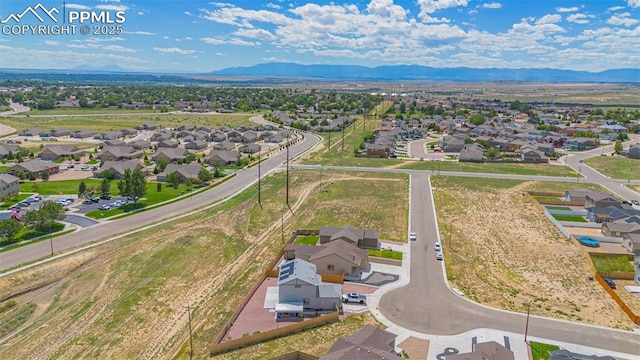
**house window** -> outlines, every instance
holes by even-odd
[[[335,270],[335,266],[334,265],[328,264],[327,267],[327,271],[333,271]]]
[[[303,305],[308,305],[310,303],[310,299],[308,298],[304,298],[303,301]]]

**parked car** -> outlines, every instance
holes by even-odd
[[[88,165],[82,165],[81,168],[81,170],[89,170],[90,168],[90,166]]]
[[[616,289],[616,285],[613,279],[609,278],[604,278],[605,283],[612,289]]]
[[[110,200],[111,198],[111,196],[107,194],[101,194],[100,199],[105,200]]]
[[[104,204],[100,206],[99,209],[102,210],[109,210],[111,208],[110,205],[106,204]]]
[[[440,251],[442,250],[440,242],[436,242],[434,245],[434,249],[438,252],[442,252]]]
[[[87,199],[85,199],[82,203],[82,204],[89,205],[93,204],[93,201],[89,198]]]
[[[91,203],[98,203],[100,200],[101,199],[97,197],[93,197],[89,199],[93,202]]]
[[[415,241],[417,238],[417,236],[415,232],[411,232],[409,236],[409,239],[413,241]]]
[[[68,166],[67,164],[67,169],[73,169],[75,166],[73,164],[69,164]]]
[[[342,295],[342,301],[345,303],[357,303],[364,304],[366,301],[366,296],[364,295],[353,292],[350,293]]]
[[[439,260],[443,260],[443,253],[441,252],[437,252],[436,255],[436,259]]]

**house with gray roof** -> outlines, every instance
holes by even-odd
[[[88,138],[92,138],[96,135],[96,131],[92,130],[78,130],[71,134],[71,137],[74,138],[84,139]]]
[[[513,351],[502,345],[494,341],[473,344],[471,352],[454,354],[445,356],[447,360],[515,360]]]
[[[157,174],[157,181],[162,182],[166,182],[169,174],[176,172],[181,183],[185,183],[187,179],[192,181],[198,178],[198,173],[204,169],[201,164],[196,162],[188,164],[168,164],[162,173]]]
[[[609,356],[586,355],[577,353],[571,352],[565,349],[558,349],[560,350],[550,351],[549,354],[549,360],[616,360],[616,358]]]
[[[208,143],[206,141],[200,140],[193,140],[195,141],[188,142],[185,146],[186,149],[193,150],[203,150],[207,148],[208,147]]]
[[[19,187],[19,178],[10,174],[4,173],[0,173],[0,196],[7,196],[11,195],[18,194],[20,190]]]
[[[178,161],[184,159],[188,152],[185,148],[171,148],[159,147],[156,151],[152,158],[156,162],[160,160],[165,160],[170,163]]]
[[[320,235],[320,243],[323,244],[338,240],[342,240],[361,248],[370,248],[377,249],[380,247],[379,240],[379,232],[371,230],[356,228],[350,225],[347,225],[342,227],[330,227],[324,226],[320,228],[319,237]]]
[[[640,234],[640,224],[632,222],[621,221],[608,222],[604,222],[601,229],[601,233],[605,236],[614,237],[622,237],[629,234]]]
[[[354,334],[350,336],[342,336],[338,338],[328,352],[319,359],[322,360],[350,360],[359,359],[378,360],[399,358],[399,354],[395,350],[396,335],[371,324],[367,324]]]
[[[60,172],[59,165],[53,162],[35,159],[19,163],[17,163],[5,172],[11,175],[18,176],[22,172],[26,178],[30,178],[32,173],[36,177],[40,177],[46,171],[49,175]]]
[[[126,170],[128,169],[132,171],[136,169],[140,169],[146,174],[145,168],[143,163],[138,159],[131,159],[133,160],[121,161],[105,161],[102,165],[98,170],[94,171],[94,176],[100,178],[105,171],[110,171],[114,174],[114,179],[118,180],[122,179]]]
[[[464,140],[451,136],[445,136],[438,139],[438,144],[440,149],[445,152],[457,152],[461,151],[465,144]]]
[[[179,144],[178,142],[169,139],[165,139],[167,140],[158,141],[157,147],[160,148],[178,148]]]
[[[214,145],[213,144],[212,149],[217,150],[233,150],[236,148],[236,144],[233,143],[227,140],[225,140],[217,144]]]
[[[485,158],[484,157],[484,148],[482,145],[475,143],[471,144],[465,144],[463,148],[460,153],[458,160],[461,162],[483,162]]]
[[[18,145],[14,144],[9,144],[3,143],[1,144],[0,145],[0,159],[2,159],[6,158],[9,153],[11,153],[15,155],[20,151],[20,147]]]
[[[243,153],[250,154],[255,154],[259,152],[260,152],[261,148],[259,144],[252,143],[248,143],[243,145],[239,147],[239,151]]]
[[[207,163],[213,166],[217,165],[222,166],[229,165],[234,163],[241,158],[241,154],[237,151],[221,150],[211,150],[207,156],[204,159]]]
[[[288,244],[284,249],[284,260],[302,259],[316,265],[319,274],[354,276],[359,276],[361,273],[369,270],[368,252],[364,249],[359,248],[343,240],[339,240],[319,245]]]
[[[301,320],[305,311],[332,311],[341,306],[341,289],[340,284],[323,284],[320,276],[316,273],[317,267],[309,262],[299,259],[285,261],[280,264],[277,284],[278,288],[278,301],[275,308],[276,317],[276,321]]]
[[[632,159],[640,159],[640,144],[631,145],[627,153],[627,156]]]
[[[543,152],[533,148],[532,146],[527,145],[520,148],[520,160],[525,163],[548,163],[549,159]]]
[[[105,146],[102,150],[97,156],[100,160],[105,161],[115,161],[128,160],[135,159],[143,157],[143,152],[138,150],[131,146]]]
[[[94,139],[104,140],[108,140],[115,139],[123,135],[122,131],[118,130],[116,131],[108,131],[100,133],[94,136]]]
[[[46,144],[37,156],[43,160],[53,161],[61,158],[70,157],[80,157],[85,154],[85,150],[80,150],[74,145],[56,145]]]

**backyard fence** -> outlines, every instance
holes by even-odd
[[[566,195],[563,193],[546,192],[538,191],[528,191],[528,194],[532,196],[538,196],[557,197],[563,197]]]
[[[635,324],[640,324],[640,316],[636,315],[625,303],[616,293],[613,289],[610,288],[608,284],[607,285],[603,278],[599,273],[596,273],[595,278],[601,285],[605,290],[614,300]]]
[[[244,347],[263,342],[280,337],[286,336],[296,332],[338,321],[339,319],[339,312],[337,308],[334,312],[314,318],[298,322],[282,327],[271,330],[250,335],[220,343],[215,343],[210,346],[210,356],[213,356]]]
[[[572,236],[571,235],[558,220],[556,220],[545,208],[544,211],[543,211],[546,217],[565,235],[565,237],[569,238]]]
[[[312,355],[299,351],[295,351],[283,355],[271,358],[270,360],[317,360],[320,358],[319,357]]]

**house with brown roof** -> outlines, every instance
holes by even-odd
[[[211,150],[204,160],[209,164],[213,166],[215,165],[222,166],[229,165],[234,163],[241,158],[241,154],[237,151],[219,150]]]
[[[0,159],[2,159],[6,158],[9,153],[11,153],[15,155],[20,151],[20,147],[18,145],[14,144],[0,144]]]
[[[167,182],[168,175],[174,172],[177,173],[179,179],[181,183],[185,183],[187,179],[192,181],[198,178],[198,173],[204,169],[201,164],[196,162],[188,164],[168,164],[163,172],[159,173],[157,176],[157,182]]]
[[[131,141],[127,144],[127,145],[132,147],[137,150],[148,149],[152,146],[151,145],[150,141],[139,139]]]
[[[343,227],[330,227],[324,226],[320,228],[319,237],[320,235],[320,243],[323,244],[338,240],[342,240],[361,248],[369,248],[378,249],[380,246],[379,241],[379,232],[365,229],[356,228],[350,225],[347,225]]]
[[[114,179],[118,180],[123,178],[125,171],[128,169],[132,171],[136,169],[140,169],[147,173],[144,169],[144,164],[138,159],[131,159],[133,160],[121,161],[105,161],[101,167],[98,170],[94,171],[94,176],[101,178],[104,171],[110,171],[114,174]]]
[[[529,145],[521,147],[520,152],[520,161],[527,163],[548,163],[549,159],[543,152],[536,149]]]
[[[79,157],[83,156],[86,152],[84,150],[80,150],[74,145],[56,145],[46,144],[37,156],[43,160],[53,161],[61,158],[78,156]]]
[[[42,173],[46,172],[51,175],[60,172],[59,165],[52,162],[35,159],[24,162],[16,164],[6,171],[6,173],[16,176],[19,176],[20,172],[24,174],[26,178],[30,178],[32,173],[36,177],[40,177]]]
[[[160,160],[165,160],[170,163],[178,161],[183,160],[188,153],[186,149],[182,148],[169,148],[160,147],[156,151],[152,158],[156,162]]]
[[[186,149],[195,150],[202,150],[207,148],[208,147],[208,143],[206,141],[200,140],[195,140],[186,144],[185,147]]]
[[[20,190],[19,187],[19,178],[15,176],[8,174],[4,173],[0,173],[0,196],[7,196],[11,195],[18,194]]]
[[[261,148],[259,144],[251,143],[247,144],[245,144],[239,147],[240,152],[248,154],[254,154],[259,153]]]
[[[611,195],[595,191],[594,192],[590,192],[585,195],[585,208],[594,207],[600,207],[602,208],[611,207],[622,208],[622,201],[618,199]]]
[[[455,354],[446,356],[446,360],[515,360],[513,351],[494,341],[487,342],[473,344],[471,352]]]
[[[119,131],[108,131],[100,133],[94,136],[94,139],[108,140],[115,139],[123,135],[121,131],[117,130]]]
[[[143,152],[137,150],[130,146],[111,146],[107,147],[104,147],[101,152],[96,156],[103,161],[115,161],[128,160],[135,159],[143,157]]]
[[[236,144],[233,143],[227,140],[225,140],[221,142],[212,146],[212,149],[215,150],[233,150],[236,148]]]
[[[367,324],[357,332],[350,336],[339,337],[327,353],[320,358],[320,360],[352,360],[357,359],[378,360],[399,358],[399,354],[395,350],[395,345],[396,335],[371,324]]]
[[[361,273],[369,270],[368,252],[364,249],[359,248],[343,240],[339,240],[319,245],[288,244],[284,249],[284,259],[289,260],[297,258],[302,259],[316,265],[319,274],[354,276],[359,276]]]
[[[78,130],[71,134],[72,139],[73,138],[77,138],[82,139],[91,138],[95,136],[96,135],[96,131],[92,130]]]
[[[465,144],[463,148],[460,152],[458,160],[461,162],[484,162],[484,148],[481,144],[473,143],[471,144]]]
[[[179,143],[175,141],[168,139],[160,141],[159,141],[157,145],[158,148],[177,148],[179,145]]]

